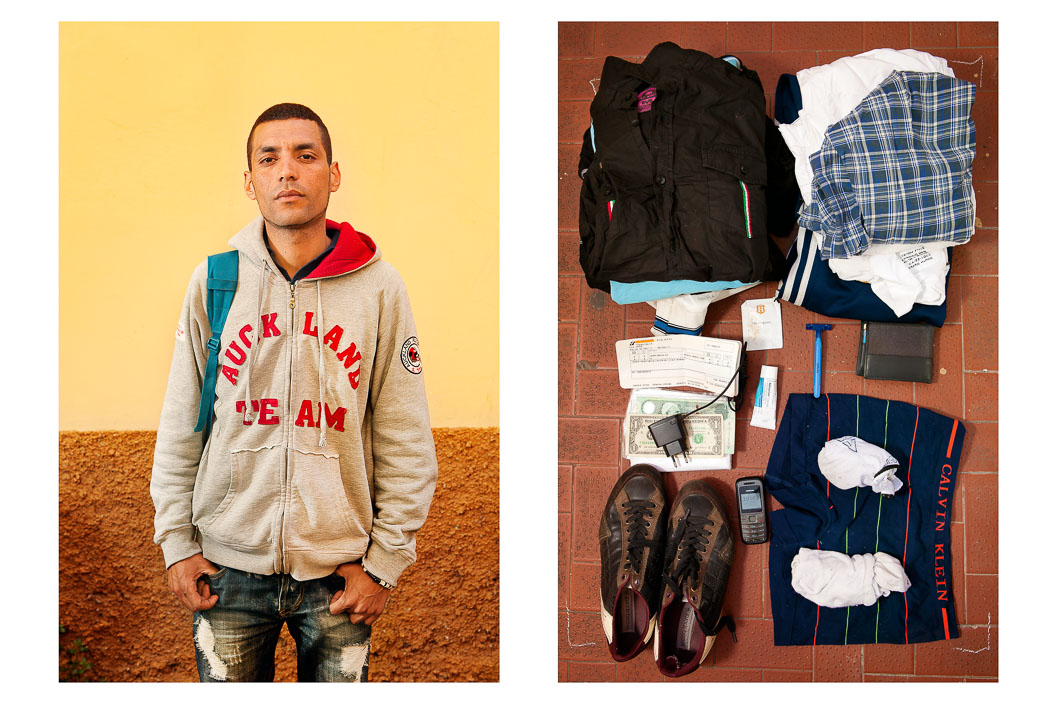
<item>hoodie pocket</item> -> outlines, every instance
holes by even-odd
[[[213,540],[235,547],[257,549],[272,542],[274,523],[278,510],[281,483],[280,474],[284,448],[273,447],[254,450],[233,451],[230,456],[230,480],[226,494],[214,511],[199,523],[202,530]]]
[[[290,549],[306,549],[318,551],[345,552],[360,550],[366,546],[372,519],[372,512],[368,488],[364,477],[346,490],[338,456],[294,449],[290,454],[290,498],[285,541]],[[350,500],[350,495],[359,510],[355,510]]]

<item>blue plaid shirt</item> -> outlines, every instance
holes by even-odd
[[[801,209],[798,223],[823,235],[822,258],[845,258],[865,251],[871,243],[967,242],[974,230],[975,208],[970,169],[975,155],[975,127],[971,115],[976,85],[937,73],[893,72],[849,114],[827,130],[821,149],[810,158],[814,176],[811,188],[812,202]]]

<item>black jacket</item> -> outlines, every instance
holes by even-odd
[[[787,235],[783,220],[794,221],[795,195],[781,210],[781,225],[767,222],[768,152],[772,152],[769,179],[794,186],[794,161],[765,111],[763,89],[756,73],[698,51],[663,42],[654,48],[640,65],[609,56],[604,65],[599,90],[590,107],[593,130],[586,133],[579,171],[583,180],[580,199],[580,261],[590,286],[609,291],[609,281],[631,282],[687,279],[701,281],[741,281],[778,280],[783,276],[784,258],[768,236],[768,230]]]

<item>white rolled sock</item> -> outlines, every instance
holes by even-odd
[[[892,556],[882,552],[850,556],[838,552],[801,548],[792,562],[792,587],[796,592],[820,606],[837,608],[861,605],[870,606],[882,596],[888,596],[892,591],[905,592],[911,584],[900,562]]]
[[[885,450],[853,436],[846,436],[826,442],[818,456],[819,469],[832,484],[844,490],[860,487],[870,487],[874,492],[888,496],[894,495],[904,484],[895,475],[899,465],[897,460]]]

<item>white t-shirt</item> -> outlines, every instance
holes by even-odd
[[[947,251],[948,243],[928,243],[919,245],[889,244],[873,245],[862,254],[844,259],[832,259],[826,260],[830,268],[841,280],[869,282],[873,292],[899,316],[908,313],[914,304],[939,305],[945,301],[945,280],[949,267]],[[814,232],[814,237],[819,238],[820,247],[820,235]]]

